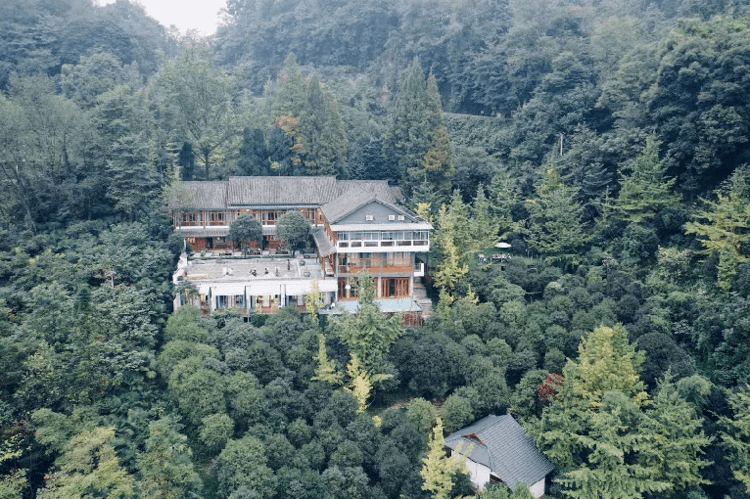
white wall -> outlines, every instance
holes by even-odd
[[[471,482],[478,490],[483,490],[484,488],[490,480],[490,469],[484,465],[474,462],[470,459],[466,459],[466,465],[469,470]]]
[[[542,479],[530,487],[530,491],[532,495],[536,498],[542,497],[545,493],[545,478]]]

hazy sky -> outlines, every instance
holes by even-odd
[[[167,28],[174,23],[183,33],[189,29],[199,29],[203,35],[209,35],[215,32],[218,21],[218,11],[226,5],[226,0],[139,0],[139,3],[145,7],[149,15],[157,20]],[[100,5],[114,3],[115,0],[100,0]]]

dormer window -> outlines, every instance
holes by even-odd
[[[396,219],[396,215],[389,215],[388,219],[390,220],[388,221],[395,221]]]
[[[405,216],[403,215],[399,215],[398,218],[399,221],[403,221],[405,220]]]
[[[374,221],[374,215],[366,215],[365,218],[366,221]]]

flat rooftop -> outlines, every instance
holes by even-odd
[[[221,280],[223,282],[246,282],[256,280],[283,279],[320,279],[324,277],[318,262],[314,259],[280,258],[260,258],[256,259],[229,259],[225,260],[207,259],[203,260],[199,259],[190,260],[187,266],[185,279],[193,282]]]

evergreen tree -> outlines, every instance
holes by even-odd
[[[510,234],[521,232],[522,226],[522,222],[514,222],[512,210],[519,202],[521,198],[517,180],[507,169],[503,168],[496,172],[489,187],[489,199],[491,203],[491,211],[498,225],[498,230],[502,238]]]
[[[731,187],[728,193],[717,192],[717,201],[703,200],[707,208],[698,212],[693,216],[697,220],[705,220],[706,222],[693,221],[686,224],[686,233],[698,235],[708,254],[719,253],[719,269],[718,286],[725,291],[731,290],[738,266],[748,261],[748,249],[750,245],[750,196],[745,175],[742,170],[736,170],[731,177]]]
[[[406,180],[407,173],[410,168],[421,169],[432,140],[432,131],[429,126],[429,114],[425,82],[425,75],[419,60],[415,58],[402,84],[396,101],[388,113],[388,124],[383,143],[383,153],[391,169],[390,178],[400,180]]]
[[[555,167],[549,167],[545,172],[542,183],[537,189],[535,199],[526,201],[527,208],[530,214],[529,242],[533,248],[541,253],[561,258],[570,259],[573,253],[587,243],[588,237],[582,219],[582,207],[576,200],[578,189],[569,187],[565,185]]]
[[[315,374],[311,379],[314,381],[320,381],[329,383],[335,386],[341,384],[342,380],[342,374],[336,371],[335,362],[327,357],[326,340],[324,334],[318,334],[318,340],[319,346],[318,353],[315,357],[318,363]]]
[[[644,352],[636,352],[628,339],[628,332],[621,324],[614,327],[600,326],[581,340],[578,360],[569,362],[570,368],[565,377],[566,381],[572,383],[574,391],[594,407],[600,404],[603,394],[608,391],[618,391],[624,393],[638,407],[642,407],[648,398],[644,384],[640,378],[640,369],[645,359]]]
[[[648,137],[644,151],[634,161],[629,168],[629,174],[621,170],[620,179],[621,189],[615,207],[620,219],[630,224],[635,223],[642,223],[653,219],[664,209],[679,204],[680,196],[671,191],[677,179],[669,179],[665,178],[667,167],[666,160],[659,160],[659,142],[653,137]]]
[[[324,93],[317,76],[314,75],[308,85],[305,100],[301,111],[299,134],[302,147],[299,152],[303,160],[306,175],[331,175],[342,172],[348,148],[348,142],[343,121],[334,98]]]
[[[721,421],[725,429],[721,434],[723,445],[727,450],[730,456],[729,463],[735,479],[745,486],[746,492],[750,494],[750,389],[746,386],[737,390],[729,395],[729,402],[733,413],[731,417],[723,417]]]
[[[420,167],[412,167],[408,169],[408,188],[411,192],[417,184],[426,182],[432,185],[440,194],[445,195],[449,192],[452,180],[455,173],[451,140],[447,128],[443,125],[441,100],[435,77],[431,72],[428,79],[426,96],[427,106],[427,117],[426,122],[430,136],[429,148]]]
[[[533,425],[532,432],[541,450],[558,466],[563,493],[568,497],[583,499],[602,497],[614,499],[641,498],[655,493],[678,492],[706,483],[699,471],[710,463],[700,458],[711,441],[700,429],[702,424],[693,407],[680,397],[670,379],[664,380],[652,404],[638,375],[643,358],[628,341],[626,329],[619,325],[613,328],[601,326],[584,338],[579,348],[579,361],[569,360],[564,369],[562,386],[556,386],[557,394],[543,411],[541,419]]]
[[[433,133],[430,142],[430,147],[425,156],[421,168],[410,168],[408,171],[409,175],[408,184],[413,190],[413,186],[418,184],[423,179],[435,187],[439,193],[444,194],[450,191],[451,183],[455,173],[451,141],[450,135],[445,127],[442,126]]]
[[[273,106],[274,119],[277,121],[283,116],[300,118],[306,98],[302,74],[295,55],[290,52],[285,61],[284,67],[277,80],[277,90]]]
[[[376,293],[372,277],[368,274],[364,274],[359,277],[359,309],[356,315],[346,315],[333,321],[333,327],[337,334],[367,370],[372,369],[386,356],[394,342],[405,333],[403,322],[403,317],[397,314],[392,317],[387,317],[380,310],[374,301]]]
[[[701,476],[701,470],[712,463],[701,458],[713,439],[706,436],[701,429],[703,421],[696,412],[695,407],[681,397],[669,373],[661,382],[650,409],[646,411],[644,419],[640,427],[645,434],[654,435],[652,442],[641,454],[640,461],[645,467],[655,467],[659,469],[659,476],[670,483],[673,491],[681,492],[704,485],[710,485],[710,482]]]
[[[585,435],[572,435],[568,437],[581,441],[582,456],[586,456],[581,466],[563,473],[559,481],[565,487],[564,495],[576,499],[640,499],[650,493],[660,493],[670,490],[671,486],[660,473],[659,466],[646,466],[638,462],[638,456],[650,450],[652,437],[642,432],[638,426],[641,415],[636,405],[622,392],[613,391],[605,394],[597,412],[589,415],[588,427]]]
[[[447,499],[451,497],[455,475],[459,473],[468,474],[468,470],[465,463],[465,459],[456,459],[447,457],[445,451],[445,441],[443,433],[443,422],[439,417],[428,443],[429,451],[427,457],[422,459],[423,464],[421,475],[424,482],[422,489],[431,493],[434,499]],[[471,447],[462,453],[459,445],[455,453],[461,455],[471,455]]]
[[[438,252],[438,258],[437,269],[434,274],[435,283],[439,286],[452,291],[460,279],[468,273],[470,268],[464,262],[473,255],[472,251],[477,249],[472,245],[473,239],[469,216],[469,209],[463,202],[460,191],[454,190],[450,206],[442,205],[438,217],[439,228],[435,235],[435,240]]]
[[[135,480],[120,464],[113,446],[115,435],[114,428],[96,428],[91,431],[85,431],[68,441],[63,454],[57,459],[55,472],[47,476],[45,488],[38,491],[37,497],[45,499],[71,499],[91,497],[109,497],[115,499],[136,498]]]
[[[178,156],[178,164],[180,168],[180,179],[183,180],[188,181],[193,179],[195,168],[195,157],[191,142],[184,142]]]
[[[258,176],[268,175],[270,172],[271,164],[269,158],[270,154],[266,147],[262,129],[256,128],[246,128],[243,133],[243,140],[239,150],[240,156],[238,163],[238,170],[241,175]]]
[[[180,499],[199,492],[202,486],[199,475],[194,469],[186,437],[178,432],[173,422],[168,418],[164,418],[149,424],[149,436],[146,442],[145,452],[138,457],[138,468],[142,478],[139,483],[142,493],[147,497],[157,499]]]
[[[116,209],[124,214],[134,221],[140,213],[145,212],[148,208],[150,201],[157,197],[157,191],[159,186],[156,171],[153,164],[149,162],[147,154],[147,144],[144,133],[121,136],[113,146],[113,159],[109,161],[106,171],[110,181],[107,196],[114,202]]]
[[[472,254],[495,246],[498,238],[498,225],[494,217],[491,213],[491,206],[489,200],[486,196],[484,186],[480,184],[477,189],[477,193],[472,207],[471,232],[473,237],[472,242]]]

